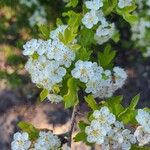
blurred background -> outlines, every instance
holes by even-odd
[[[32,38],[36,38],[40,37],[37,25],[46,24],[52,28],[55,26],[55,20],[59,17],[61,17],[61,12],[66,10],[64,8],[66,0],[4,0],[0,0],[0,150],[10,150],[10,145],[12,138],[14,132],[18,131],[17,124],[21,120],[33,123],[36,127],[41,128],[53,129],[55,133],[61,133],[66,132],[69,126],[70,116],[70,110],[63,111],[63,104],[51,104],[50,102],[46,101],[42,103],[39,103],[39,89],[33,84],[31,82],[29,75],[24,69],[24,65],[27,60],[27,58],[22,55],[22,47],[24,43]],[[129,76],[125,86],[115,94],[120,94],[124,96],[124,105],[127,105],[130,101],[132,97],[139,93],[141,94],[141,99],[137,107],[150,107],[150,57],[144,57],[142,52],[141,47],[137,47],[131,39],[132,33],[130,29],[130,25],[118,16],[114,16],[113,21],[117,23],[117,28],[121,33],[121,39],[118,43],[114,43],[110,41],[117,52],[117,57],[114,64],[125,68]],[[81,144],[74,144],[74,149],[78,150],[88,149]],[[84,116],[87,109],[83,103],[83,108],[81,114],[78,119]]]

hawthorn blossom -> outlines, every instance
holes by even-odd
[[[86,28],[90,29],[95,25],[97,24],[99,20],[96,14],[96,11],[92,10],[91,11],[86,13],[82,19],[82,23],[84,24]]]
[[[93,10],[97,10],[103,6],[103,0],[89,0],[91,1],[86,1],[85,4],[87,8]]]
[[[28,133],[24,132],[22,133],[18,132],[14,134],[13,140],[11,144],[11,149],[14,150],[28,150],[29,149],[31,145],[31,140],[30,142]]]
[[[133,5],[132,4],[132,0],[119,0],[118,5],[119,8],[123,8],[129,6]]]

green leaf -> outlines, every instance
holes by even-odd
[[[111,112],[117,117],[119,113],[120,114],[124,109],[122,105],[121,105],[123,97],[124,96],[116,96],[111,98],[110,98],[106,100],[106,101],[103,105],[108,107]]]
[[[116,31],[111,38],[116,44],[120,39],[120,35],[119,31]]]
[[[40,25],[39,27],[38,25],[39,31],[44,39],[49,39],[50,33],[50,28],[46,25]]]
[[[48,96],[49,92],[47,89],[43,89],[41,93],[40,94],[40,99],[41,101],[46,100],[44,99]]]
[[[125,125],[126,124],[131,123],[133,124],[136,124],[136,120],[135,117],[137,113],[137,110],[135,108],[137,104],[140,97],[139,93],[138,95],[135,96],[132,100],[129,106],[123,111],[118,115],[119,120],[123,121]]]
[[[87,125],[84,121],[80,121],[78,124],[79,127],[81,131],[84,131],[86,127],[88,124]]]
[[[131,14],[125,13],[123,16],[124,19],[131,24],[133,24],[137,22],[138,18],[137,16]]]
[[[36,140],[38,138],[39,134],[39,130],[32,125],[32,124],[25,122],[22,121],[18,123],[18,127],[23,131],[28,133],[29,135],[30,140]]]
[[[90,108],[94,110],[98,110],[99,108],[93,96],[91,95],[87,95],[89,96],[85,97],[84,96],[85,100]]]
[[[75,134],[77,135],[73,138],[75,142],[77,142],[81,141],[86,142],[87,136],[85,132],[83,131],[79,132],[78,134]]]
[[[98,57],[99,64],[104,68],[110,67],[108,66],[111,65],[112,62],[116,55],[116,51],[112,50],[111,51],[111,46],[109,45],[107,45],[104,50],[104,52],[99,52]]]
[[[141,147],[134,145],[133,144],[131,150],[150,150],[150,147],[142,146]]]
[[[73,50],[76,51],[80,49],[82,47],[78,44],[73,44],[69,47]]]
[[[88,51],[87,49],[83,48],[79,50],[77,54],[77,58],[78,60],[87,61],[89,60],[91,55],[92,51]]]
[[[75,12],[71,10],[71,11],[66,12],[61,15],[64,17],[69,17],[68,21],[68,25],[73,31],[75,34],[77,32],[78,28],[81,23],[81,18],[82,18],[81,14]]]
[[[56,19],[56,24],[57,26],[62,25],[63,25],[63,23],[61,19],[59,18]]]
[[[81,45],[84,47],[89,47],[93,42],[94,44],[94,36],[95,32],[93,30],[85,28],[84,27],[81,31],[81,35],[80,40],[79,40]]]
[[[59,37],[60,41],[64,43],[66,45],[70,43],[74,40],[77,35],[76,32],[75,34],[71,28],[66,28],[64,32],[64,36],[62,33],[59,33]]]
[[[70,0],[66,6],[67,7],[76,7],[78,4],[78,0]]]
[[[63,99],[64,97],[65,108],[69,108],[77,104],[78,102],[78,91],[77,80],[73,78],[69,78],[67,83],[68,89],[68,93],[65,95],[64,95]]]
[[[103,0],[103,11],[105,15],[109,15],[112,11],[113,13],[114,8],[117,6],[118,2],[117,0]]]

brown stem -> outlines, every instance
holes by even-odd
[[[72,135],[74,127],[76,120],[76,118],[78,110],[78,106],[76,104],[73,108],[71,122],[70,129],[68,133],[68,146],[71,147]]]

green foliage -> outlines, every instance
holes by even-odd
[[[77,58],[80,60],[84,61],[88,61],[90,58],[92,51],[90,50],[85,49],[87,48],[81,48],[77,53]]]
[[[120,39],[120,35],[119,31],[115,31],[115,32],[111,38],[116,44]]]
[[[135,23],[138,19],[139,18],[135,15],[131,14],[136,8],[136,5],[131,5],[133,6],[129,6],[122,9],[118,8],[116,8],[116,12],[120,15],[128,22],[131,24]]]
[[[32,125],[32,124],[25,122],[22,121],[18,123],[18,127],[23,131],[28,133],[29,135],[30,140],[34,140],[33,141],[37,139],[39,135],[39,130]]]
[[[67,82],[68,90],[67,94],[63,96],[64,100],[65,108],[69,108],[77,104],[78,102],[78,87],[77,83],[78,81],[77,80],[73,78],[69,78]]]
[[[123,96],[117,96],[107,99],[105,103],[103,104],[108,107],[111,112],[117,117],[124,109],[121,103],[122,103]]]
[[[98,110],[99,108],[93,96],[91,95],[87,95],[89,96],[85,97],[85,100],[90,108],[94,110]]]
[[[108,15],[112,12],[114,12],[114,10],[116,7],[118,3],[118,1],[116,0],[104,0],[103,3],[104,1],[103,11],[105,15]]]
[[[150,148],[145,146],[139,146],[141,147],[134,145],[133,144],[131,150],[149,150]]]
[[[49,93],[50,92],[46,89],[43,89],[40,94],[40,100],[43,101],[45,100]]]
[[[50,33],[50,28],[46,25],[40,25],[39,27],[38,25],[39,32],[40,32],[43,39],[49,39]]]
[[[100,65],[104,68],[110,68],[108,67],[112,66],[113,59],[114,59],[116,55],[116,51],[112,50],[111,51],[111,46],[109,45],[107,45],[104,50],[104,52],[99,52],[98,57],[98,61]]]
[[[139,94],[135,96],[131,101],[130,105],[126,108],[125,107],[124,111],[121,112],[118,116],[119,120],[123,121],[124,124],[133,123],[131,124],[136,124],[135,115],[136,117],[137,112],[135,108],[139,100],[140,96]]]
[[[76,7],[78,4],[78,0],[69,0],[68,5],[67,3],[66,7]]]
[[[81,36],[79,41],[81,45],[81,46],[86,47],[90,47],[92,43],[93,45],[94,41],[94,36],[95,32],[92,30],[85,28],[84,28],[79,32],[81,32],[80,35]]]

